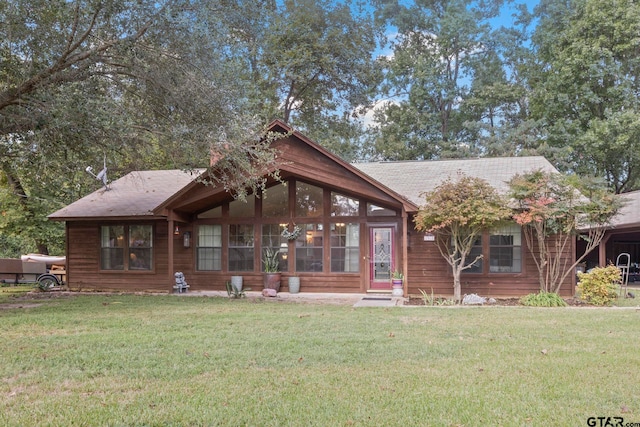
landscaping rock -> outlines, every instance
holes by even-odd
[[[274,289],[265,289],[262,291],[262,295],[265,297],[276,297],[277,295],[277,291]]]
[[[465,295],[462,301],[462,304],[469,305],[482,305],[486,302],[486,298],[480,296],[476,294],[468,294],[470,295]]]

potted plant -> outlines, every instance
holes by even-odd
[[[263,255],[263,260],[262,258],[264,269],[264,280],[263,284],[265,289],[274,289],[279,293],[281,281],[281,275],[279,265],[279,252],[275,251],[271,248],[265,248]]]
[[[403,283],[404,277],[403,275],[400,271],[396,270],[392,272],[392,293],[393,295],[402,296],[404,291],[403,288]]]

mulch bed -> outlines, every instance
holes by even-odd
[[[495,298],[496,302],[494,303],[487,303],[483,306],[525,306],[521,303],[519,298]],[[591,305],[586,302],[576,298],[566,298],[564,299],[568,306],[588,306]],[[405,305],[412,305],[421,306],[425,305],[424,300],[420,297],[410,297],[405,303]]]

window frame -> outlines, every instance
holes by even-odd
[[[198,224],[196,227],[197,232],[196,236],[195,253],[195,271],[200,272],[215,272],[222,271],[223,263],[223,229],[221,224]],[[214,234],[212,234],[213,242],[215,244],[215,227],[218,227],[220,243],[220,246],[211,245],[213,246],[205,246],[201,245],[201,235],[200,230],[204,227],[213,227]],[[200,249],[207,250],[212,250],[213,255],[212,260],[214,269],[207,269],[201,268],[200,263]],[[216,257],[216,250],[218,250],[219,256],[219,268],[215,269]]]
[[[99,271],[107,273],[132,273],[136,274],[145,273],[155,273],[155,256],[154,252],[155,230],[154,224],[144,223],[115,223],[113,224],[104,224],[99,226]],[[122,246],[104,246],[104,228],[122,227]],[[134,246],[131,241],[132,235],[132,227],[149,227],[149,242],[148,246]],[[122,268],[105,268],[105,258],[104,254],[106,249],[118,249],[122,260]],[[148,259],[147,263],[148,267],[144,268],[133,268],[131,260],[133,255],[139,256],[141,250],[148,251]]]

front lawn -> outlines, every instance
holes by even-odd
[[[412,307],[374,308],[171,296],[121,296],[93,295],[43,301],[40,307],[0,310],[0,425],[228,425],[233,426],[450,425],[586,425],[589,417],[623,416],[625,422],[640,422],[640,396],[637,377],[640,364],[640,311],[635,309],[490,307],[454,308]]]

